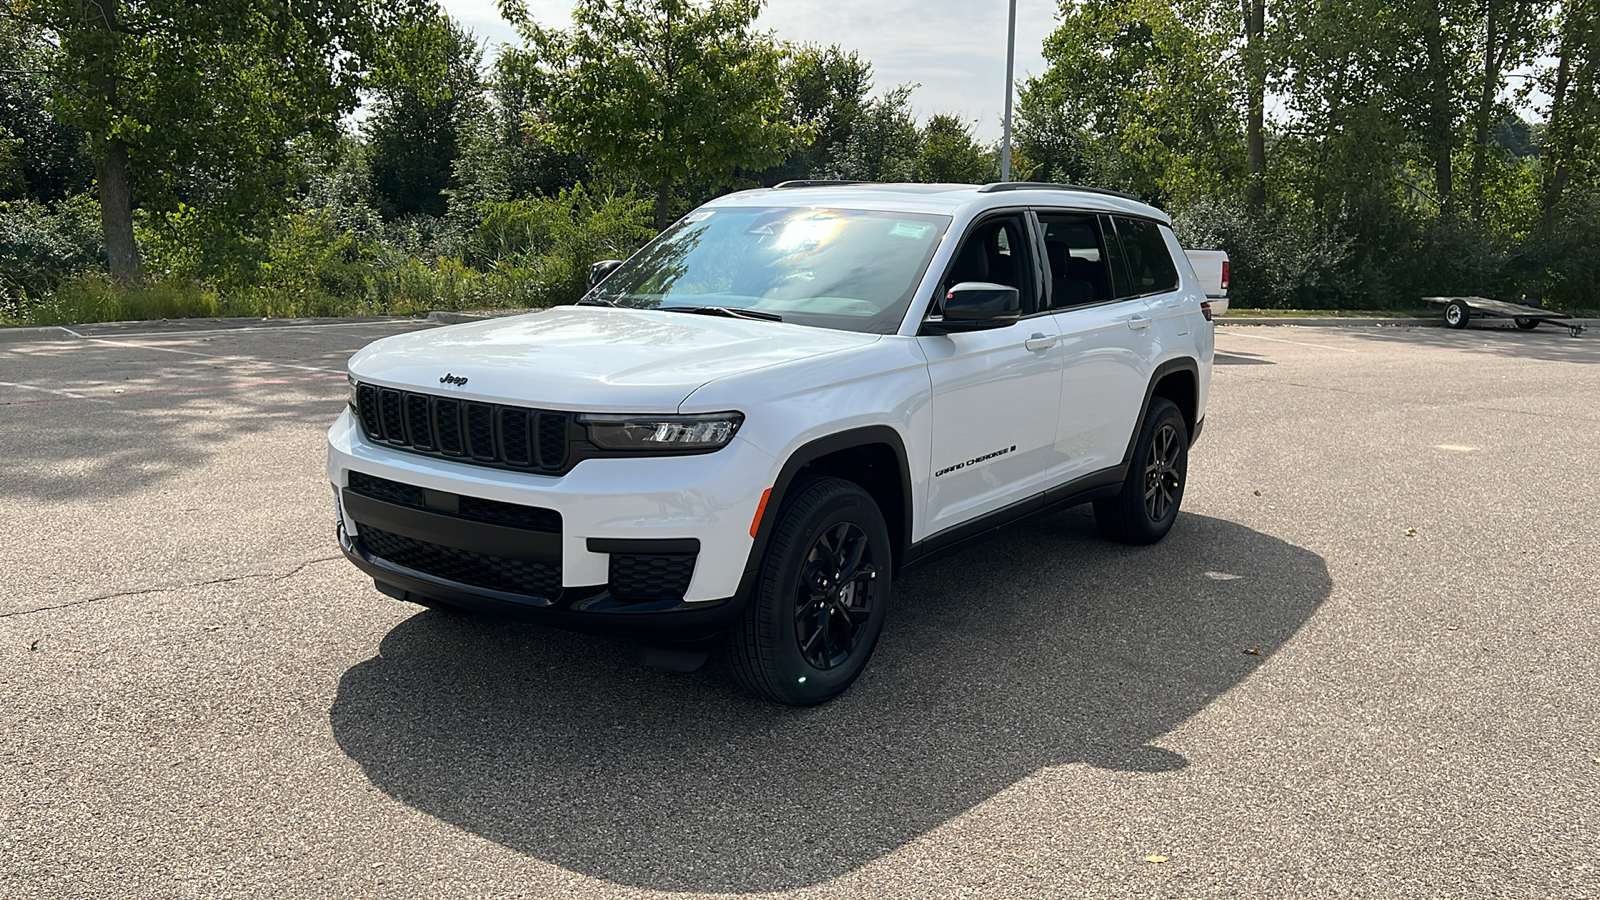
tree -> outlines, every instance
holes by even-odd
[[[916,159],[920,146],[920,137],[909,99],[914,86],[903,85],[867,102],[856,119],[848,138],[830,148],[826,164],[815,175],[829,179],[898,182],[914,180]]]
[[[786,96],[785,113],[790,122],[809,138],[796,144],[778,170],[761,179],[765,183],[808,178],[825,165],[832,149],[848,140],[867,102],[871,87],[872,66],[854,51],[845,52],[837,44],[825,47],[805,45],[788,50],[782,70]]]
[[[534,25],[516,0],[502,0],[502,13],[522,31],[541,82],[551,132],[564,147],[588,153],[604,167],[649,184],[655,196],[654,219],[658,229],[670,224],[674,189],[691,178],[716,186],[727,183],[739,169],[759,169],[777,163],[802,133],[785,117],[780,48],[769,36],[751,29],[762,0],[577,0],[571,29],[563,32]]]
[[[958,117],[950,114],[934,114],[921,129],[919,146],[914,165],[914,179],[921,182],[938,183],[969,183],[982,184],[999,180],[994,152],[979,145],[972,135],[971,127]]]
[[[1587,185],[1592,193],[1600,174],[1600,3],[1595,0],[1565,0],[1559,16],[1559,35],[1555,43],[1556,64],[1545,80],[1551,98],[1542,142],[1544,151],[1543,180],[1540,188],[1541,228],[1548,233],[1553,229],[1572,183]]]
[[[1259,218],[1265,214],[1266,198],[1265,100],[1268,81],[1266,35],[1266,0],[1243,0],[1245,45],[1243,62],[1246,99],[1246,155],[1249,180],[1247,186],[1247,208],[1252,216]]]
[[[59,200],[87,189],[93,173],[82,132],[62,123],[50,108],[50,72],[56,50],[39,29],[23,21],[0,15],[0,84],[0,199]]]
[[[281,204],[296,161],[289,140],[303,136],[325,141],[337,136],[339,117],[354,108],[360,68],[374,33],[373,11],[361,0],[111,0],[24,0],[14,7],[28,23],[56,37],[60,51],[53,61],[54,105],[63,122],[86,132],[93,161],[109,268],[116,279],[139,278],[142,261],[132,233],[134,198],[157,210],[176,208],[184,181],[198,173],[221,186],[218,213],[237,221]]]
[[[435,8],[392,30],[377,50],[367,88],[373,93],[372,113],[364,125],[373,190],[381,210],[389,219],[412,214],[443,215],[447,208],[446,190],[452,186],[454,166],[464,132],[484,106],[479,71],[483,55],[475,39],[450,18]]]
[[[1063,162],[1080,153],[1087,180],[1121,188],[1155,201],[1202,196],[1242,177],[1240,126],[1230,100],[1236,89],[1231,69],[1219,63],[1229,56],[1238,14],[1224,16],[1201,0],[1063,0],[1061,25],[1045,39],[1043,52],[1050,68],[1026,82],[1020,93],[1025,151],[1031,145],[1070,149]]]

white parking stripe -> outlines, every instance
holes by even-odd
[[[107,339],[89,338],[88,342],[135,349],[152,350],[232,362],[260,364],[328,374],[345,374],[345,370],[305,366],[260,359],[252,357],[226,356],[203,353],[195,351],[133,343],[123,343]]]
[[[1277,338],[1245,333],[1236,333],[1231,331],[1226,333],[1228,337],[1241,337],[1280,343],[1292,344],[1302,346],[1345,352],[1357,352],[1353,349]],[[1224,334],[1219,331],[1219,335]]]
[[[0,387],[7,387],[39,392],[52,395],[81,400],[87,400],[100,403],[109,403],[109,401],[72,392],[19,383],[5,382],[0,382]]]

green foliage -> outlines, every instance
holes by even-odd
[[[979,145],[973,137],[970,126],[955,116],[947,114],[936,114],[930,118],[921,131],[918,151],[914,165],[914,180],[935,183],[964,183],[983,184],[999,180],[998,163],[994,152]]]
[[[1228,249],[1233,260],[1232,294],[1237,306],[1413,308],[1424,294],[1463,293],[1590,307],[1600,304],[1600,284],[1591,277],[1596,233],[1587,216],[1600,175],[1600,5],[1598,1],[1500,0],[1361,0],[1355,3],[1269,4],[1259,40],[1247,41],[1252,5],[1216,0],[1073,0],[1062,4],[1062,25],[1044,43],[1049,70],[1026,84],[1019,99],[1017,170],[1021,177],[1080,182],[1128,190],[1173,212],[1183,240]],[[1270,97],[1264,132],[1265,169],[1259,182],[1248,173],[1245,142],[1252,94],[1264,85]],[[1534,94],[1509,82],[1511,71],[1533,67],[1548,101],[1545,127],[1530,125]]]
[[[1043,53],[1050,66],[1044,74],[1028,80],[1020,92],[1021,143],[1024,163],[1038,172],[1019,171],[1029,177],[1083,174],[1090,183],[1116,184],[1161,205],[1219,193],[1220,185],[1244,172],[1240,124],[1230,104],[1238,85],[1218,61],[1226,56],[1234,29],[1201,0],[1087,0],[1063,6],[1063,24],[1045,40]]]
[[[376,52],[368,87],[373,94],[372,113],[363,125],[367,140],[367,157],[375,199],[387,218],[417,214],[444,215],[447,205],[446,190],[450,188],[461,135],[483,106],[479,72],[483,54],[472,37],[446,15],[436,11],[393,28]]]
[[[825,167],[831,151],[848,140],[868,100],[871,87],[872,66],[853,51],[847,52],[836,46],[801,45],[788,47],[782,65],[785,115],[800,135],[781,164],[753,176],[756,183],[769,185],[792,179],[808,179]]]
[[[6,317],[16,317],[23,307],[32,305],[49,294],[62,279],[103,266],[103,255],[100,249],[98,207],[89,196],[78,195],[53,203],[25,200],[0,201],[0,304]]]
[[[508,18],[519,18],[530,45],[530,82],[541,88],[551,137],[565,148],[589,154],[611,171],[640,181],[655,190],[655,225],[663,229],[670,221],[673,189],[693,179],[718,187],[728,184],[739,169],[757,169],[777,163],[802,132],[784,116],[779,47],[768,36],[751,30],[762,0],[578,0],[572,13],[574,25],[568,32],[540,28],[511,3],[503,6]]]
[[[649,204],[631,195],[596,196],[579,185],[554,197],[527,199],[496,204],[488,208],[472,239],[470,259],[495,271],[518,273],[520,300],[530,306],[545,306],[573,302],[586,291],[589,267],[604,259],[622,259],[655,234],[648,224]]]
[[[817,173],[820,178],[879,181],[913,181],[920,138],[910,103],[911,86],[900,86],[866,103],[856,117],[849,138],[831,147],[826,166]]]
[[[342,116],[354,108],[361,67],[394,8],[371,5],[364,0],[138,0],[97,0],[91,7],[80,0],[31,0],[16,6],[26,23],[56,36],[60,51],[51,54],[52,106],[63,122],[86,133],[95,162],[110,264],[117,278],[138,277],[141,267],[132,232],[132,204],[160,214],[187,204],[203,209],[208,219],[246,230],[260,218],[285,208],[285,185],[297,181],[301,145],[334,140]]]
[[[53,85],[49,74],[55,58],[55,51],[38,29],[19,19],[0,16],[0,99],[0,199],[27,199],[55,201],[87,189],[92,170],[82,132],[62,124],[48,105]]]

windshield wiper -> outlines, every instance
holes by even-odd
[[[577,306],[602,306],[612,308],[620,308],[618,304],[613,301],[598,297],[583,297],[573,304]]]
[[[708,306],[690,307],[658,307],[662,311],[666,311],[744,319],[781,322],[781,316],[768,312],[737,308],[717,306]]]

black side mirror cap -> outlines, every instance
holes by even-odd
[[[599,284],[617,268],[622,264],[622,260],[611,259],[597,262],[590,267],[589,274],[589,284],[591,288]]]
[[[949,289],[943,305],[942,318],[925,321],[922,331],[927,334],[945,334],[1001,328],[1015,323],[1021,319],[1020,293],[1016,287],[986,282],[962,282]]]

